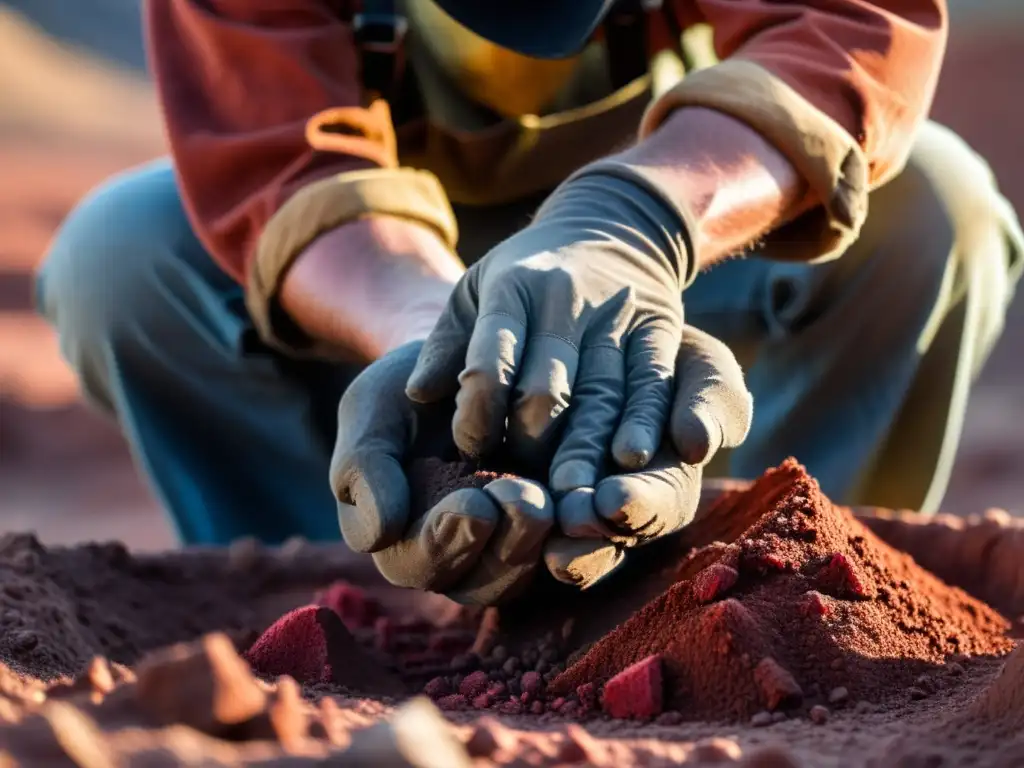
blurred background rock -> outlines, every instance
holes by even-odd
[[[0,0],[0,530],[35,528],[50,543],[117,537],[138,548],[159,548],[173,543],[165,520],[135,472],[116,429],[85,410],[77,400],[74,381],[60,360],[54,337],[31,310],[32,270],[64,215],[83,193],[109,175],[164,153],[160,115],[146,77],[139,0]],[[1024,69],[1024,3],[1020,0],[950,0],[953,22],[948,56],[932,115],[959,132],[990,161],[1001,184],[1019,210],[1024,210],[1024,90],[1019,82]],[[948,510],[965,514],[996,505],[1024,514],[1024,291],[1012,308],[1005,334],[974,393],[956,470],[946,503]]]

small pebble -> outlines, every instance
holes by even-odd
[[[833,670],[842,670],[845,665],[843,658],[835,658],[830,664],[830,668]]]
[[[828,696],[828,702],[834,705],[844,703],[849,697],[849,693],[847,688],[839,685],[831,690]]]
[[[516,657],[509,657],[504,663],[502,669],[509,675],[514,675],[518,670],[520,666],[520,660]]]
[[[521,680],[521,686],[524,693],[531,695],[538,695],[542,692],[543,686],[543,681],[539,673],[534,671],[524,673]]]
[[[766,711],[760,711],[753,716],[750,722],[753,727],[764,727],[772,724],[773,721],[772,714]]]
[[[809,716],[812,722],[816,724],[821,725],[827,722],[831,712],[825,707],[820,705],[812,706],[809,712]]]
[[[463,680],[459,687],[459,692],[468,698],[472,698],[480,695],[488,689],[490,681],[486,673],[481,671],[476,671],[466,676]]]
[[[908,692],[913,700],[922,700],[928,697],[928,692],[922,688],[914,686],[910,688]]]
[[[520,701],[513,699],[500,705],[498,709],[502,714],[513,715],[521,714],[523,710],[523,706]]]
[[[772,721],[775,723],[782,722],[788,719],[786,713],[781,711],[777,711],[772,713]]]
[[[950,662],[946,667],[947,672],[952,675],[957,676],[961,676],[964,672],[964,667],[960,664],[956,662]]]
[[[683,718],[682,714],[676,711],[669,711],[659,715],[654,719],[655,724],[665,726],[674,726],[683,722]]]
[[[534,701],[530,707],[530,712],[535,715],[542,715],[545,711],[545,706],[543,702],[539,701]]]

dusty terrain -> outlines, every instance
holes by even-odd
[[[0,537],[0,622],[0,761],[5,765],[388,765],[626,765],[869,766],[1017,765],[1023,757],[1024,659],[1010,637],[1011,623],[977,598],[988,597],[1008,616],[1024,610],[1021,582],[1022,523],[1007,516],[922,520],[913,514],[834,508],[796,463],[787,463],[748,489],[708,495],[701,521],[648,557],[634,558],[618,578],[570,600],[545,586],[524,605],[480,611],[389,587],[341,547],[293,542],[273,551],[245,542],[226,550],[133,555],[117,544],[48,549],[28,534]],[[897,543],[922,559],[941,548],[944,575],[957,577],[974,596],[942,582],[885,541]]]

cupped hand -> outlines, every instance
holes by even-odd
[[[379,571],[393,584],[443,593],[461,602],[492,605],[516,594],[530,581],[541,563],[543,545],[554,523],[554,506],[544,486],[524,479],[501,477],[481,489],[466,488],[448,494],[423,515],[414,518],[410,506],[410,490],[405,468],[418,436],[439,426],[436,406],[425,410],[406,399],[405,386],[423,345],[412,341],[369,365],[353,382],[339,404],[338,434],[331,466],[330,481],[338,503],[339,525],[345,542],[356,552],[371,553]]]
[[[545,564],[557,580],[587,588],[611,573],[624,561],[627,551],[678,530],[693,520],[700,497],[703,468],[719,449],[737,447],[745,438],[752,422],[753,402],[745,383],[742,370],[730,349],[716,338],[690,326],[684,326],[675,364],[674,395],[668,433],[653,461],[643,471],[611,474],[589,487],[579,487],[561,495],[557,504],[558,533],[550,538],[545,547]]]

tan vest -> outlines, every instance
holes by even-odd
[[[397,134],[400,164],[431,171],[438,176],[453,202],[474,205],[497,205],[551,189],[580,166],[625,147],[634,140],[642,113],[650,99],[649,78],[645,76],[615,91],[610,85],[603,46],[592,44],[580,55],[564,60],[534,60],[487,42],[447,16],[430,0],[404,0],[404,12],[409,22],[408,57],[417,78],[426,113],[424,118],[400,127]]]

